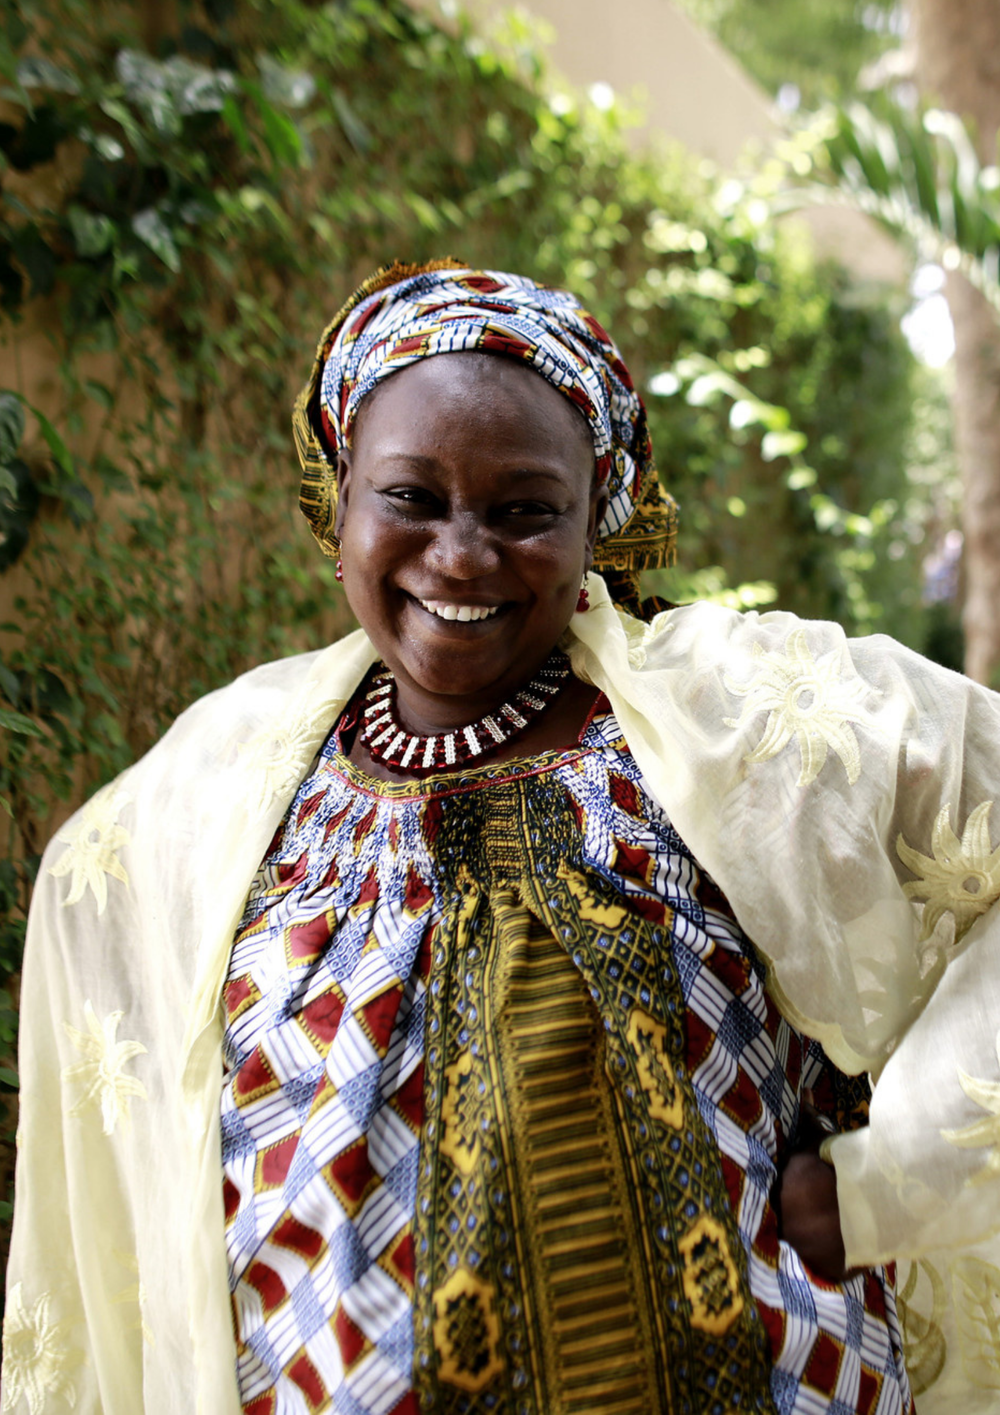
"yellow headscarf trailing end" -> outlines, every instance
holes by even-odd
[[[293,427],[303,474],[299,503],[324,553],[336,557],[337,453],[348,446],[361,402],[382,380],[419,359],[456,351],[490,352],[524,361],[570,400],[587,421],[594,442],[597,476],[607,485],[610,506],[599,530],[593,568],[606,574],[616,598],[636,607],[638,571],[672,563],[676,534],[677,506],[659,484],[649,437],[645,410],[616,346],[596,320],[569,293],[508,273],[476,270],[448,258],[423,265],[392,264],[377,271],[356,290],[322,335],[310,379],[294,404]]]

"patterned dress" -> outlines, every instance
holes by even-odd
[[[815,1277],[779,1238],[770,1194],[807,1087],[847,1125],[857,1092],[778,1013],[765,990],[763,970],[720,895],[653,800],[604,701],[574,748],[396,786],[371,778],[348,760],[334,731],[281,823],[251,889],[228,971],[222,1130],[226,1224],[241,1397],[246,1415],[415,1415],[422,1410],[530,1415],[734,1415],[898,1415],[912,1411],[890,1278],[872,1269],[834,1286]]]

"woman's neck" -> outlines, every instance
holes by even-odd
[[[596,688],[570,675],[568,682],[552,703],[529,723],[528,727],[511,740],[498,744],[495,751],[486,751],[474,759],[473,765],[494,763],[570,747],[578,743],[590,717],[598,695]],[[398,783],[416,778],[419,773],[373,759],[359,732],[355,732],[347,752],[349,759],[377,779]],[[453,768],[441,767],[444,772]]]

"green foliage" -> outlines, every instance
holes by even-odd
[[[694,19],[712,31],[756,80],[773,96],[786,84],[798,88],[803,106],[811,110],[826,102],[843,101],[855,93],[859,72],[898,45],[903,11],[897,0],[681,0]]]
[[[960,269],[1000,313],[1000,168],[980,163],[972,137],[959,116],[939,109],[911,109],[885,97],[869,105],[854,103],[843,109],[827,109],[814,116],[784,149],[786,165],[771,174],[786,179],[772,200],[776,210],[790,210],[810,201],[829,201],[831,192],[866,212],[913,247],[924,259],[937,259],[948,269]]]
[[[917,558],[885,559],[876,550],[899,532],[901,508],[920,493],[906,481],[910,364],[892,309],[858,302],[838,274],[816,270],[793,242],[761,223],[760,202],[721,199],[710,177],[679,154],[629,157],[617,114],[538,94],[531,57],[500,57],[463,29],[443,33],[398,0],[177,4],[177,26],[159,38],[137,27],[144,10],[53,0],[33,8],[14,5],[1,60],[9,117],[1,124],[0,293],[13,386],[0,392],[0,553],[10,608],[0,629],[0,794],[7,808],[7,848],[0,853],[0,1067],[11,1058],[14,989],[28,900],[44,838],[71,807],[141,753],[191,700],[257,661],[324,644],[350,623],[341,592],[298,517],[288,411],[322,325],[360,278],[384,260],[449,254],[570,285],[617,335],[641,388],[653,381],[649,414],[664,478],[683,505],[682,574],[649,586],[841,618],[849,628],[894,627],[916,643]],[[54,390],[25,372],[43,359],[56,376]]]

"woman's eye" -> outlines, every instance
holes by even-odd
[[[552,517],[558,514],[554,507],[546,503],[535,501],[519,501],[508,505],[504,510],[504,514],[515,519],[539,519]]]
[[[414,486],[405,486],[390,489],[383,493],[390,502],[406,509],[420,509],[433,507],[436,503],[436,499],[430,492],[423,488]]]

